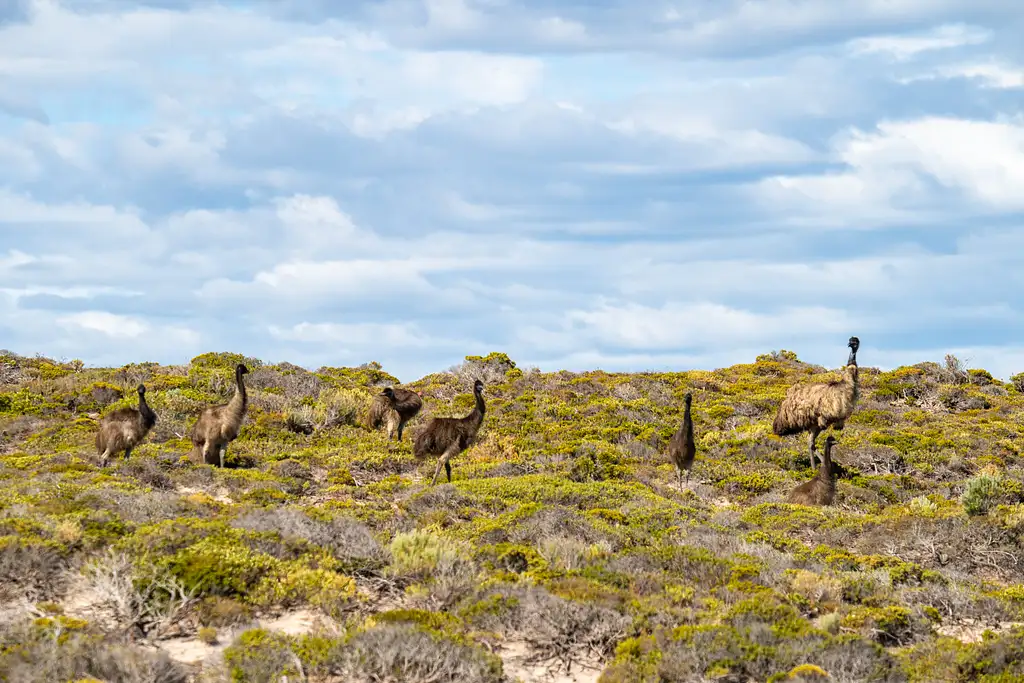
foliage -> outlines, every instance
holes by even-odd
[[[810,477],[806,435],[778,438],[770,430],[775,410],[790,384],[832,376],[783,349],[749,363],[711,371],[623,373],[538,371],[519,367],[503,352],[467,356],[461,365],[402,385],[423,392],[424,406],[399,444],[362,426],[361,417],[380,387],[400,383],[377,363],[312,371],[229,353],[202,354],[181,367],[142,363],[106,369],[0,352],[0,597],[31,617],[0,620],[0,680],[185,680],[182,666],[132,641],[192,637],[223,653],[222,669],[205,667],[202,681],[373,680],[499,681],[510,673],[508,647],[524,647],[535,663],[576,669],[582,661],[599,667],[601,683],[678,680],[849,681],[1007,680],[1020,675],[1021,634],[1006,625],[1024,619],[1024,578],[1018,558],[1024,523],[1023,450],[1024,372],[1006,384],[952,357],[882,372],[862,365],[860,403],[838,437],[833,456],[838,465],[836,505],[820,508],[785,504],[790,489]],[[453,459],[454,483],[427,487],[435,462],[416,462],[409,443],[431,416],[467,413],[474,379],[484,380],[487,415],[477,443]],[[238,361],[249,367],[250,409],[225,469],[187,462],[187,429],[203,406],[230,396]],[[95,416],[134,402],[139,381],[160,420],[129,460],[98,468],[94,446]],[[680,491],[664,448],[681,421],[684,393],[691,392],[698,451],[689,486]],[[306,609],[322,621],[304,635],[264,628],[271,618]],[[973,632],[982,621],[992,632],[959,640],[943,634]]]

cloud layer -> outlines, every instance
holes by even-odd
[[[862,337],[861,362],[886,367],[958,354],[1002,377],[1024,370],[1021,316],[1024,255],[1024,47],[1024,7],[1002,1],[736,2],[566,2],[450,0],[242,2],[27,0],[0,5],[0,345],[109,365],[142,360],[180,362],[207,350],[227,350],[312,366],[379,361],[405,381],[494,349],[545,369],[717,367],[781,347],[831,367],[843,362],[850,334]]]

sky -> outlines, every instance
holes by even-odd
[[[312,368],[378,362],[404,382],[448,368],[468,355],[504,351],[523,368],[620,371],[714,369],[781,348],[831,368],[844,363],[851,334],[861,338],[860,364],[885,368],[943,358],[948,352],[1005,380],[1024,366],[1024,2],[999,0],[235,0],[217,3],[182,0],[0,0],[0,348],[105,366],[144,361],[181,364],[206,351],[229,351]]]

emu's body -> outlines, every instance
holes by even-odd
[[[817,473],[812,479],[797,486],[793,489],[787,499],[788,503],[807,505],[831,505],[834,500],[836,489],[831,453],[832,447],[836,439],[830,434],[826,439],[821,464]]]
[[[95,444],[101,458],[101,465],[105,467],[114,453],[123,451],[125,460],[129,457],[131,452],[145,437],[157,421],[157,416],[145,400],[145,386],[140,384],[137,388],[140,403],[138,408],[125,407],[113,411],[104,416],[99,423],[99,429],[96,435]]]
[[[684,397],[685,406],[682,425],[672,437],[669,442],[668,453],[677,468],[677,481],[680,491],[682,488],[682,471],[686,471],[686,482],[688,483],[692,466],[696,453],[691,412],[692,394],[688,392]]]
[[[386,424],[389,442],[397,433],[397,440],[401,441],[405,424],[419,413],[423,404],[420,392],[399,388],[387,387],[375,397],[368,412],[366,423],[370,429],[378,429],[382,424]]]
[[[415,439],[413,448],[414,456],[418,459],[440,455],[431,483],[434,486],[443,465],[449,484],[451,480],[450,459],[468,448],[475,440],[484,418],[486,406],[482,397],[483,383],[477,379],[474,384],[475,408],[465,417],[434,417]]]
[[[811,466],[815,466],[815,443],[820,432],[830,427],[841,431],[853,411],[859,396],[858,373],[856,354],[859,344],[858,337],[851,337],[848,344],[851,351],[841,379],[825,382],[793,385],[789,388],[773,422],[773,432],[780,437],[810,431],[810,456]]]
[[[228,403],[205,408],[202,412],[191,430],[190,437],[194,447],[192,455],[194,461],[223,467],[228,443],[236,438],[246,413],[248,402],[247,392],[242,377],[248,370],[245,365],[240,363],[236,367],[235,375],[236,387],[234,395]]]

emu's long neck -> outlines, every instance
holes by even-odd
[[[228,405],[228,409],[234,416],[241,417],[245,412],[247,408],[247,391],[243,381],[241,372],[236,371],[236,391]]]
[[[691,407],[689,403],[685,404],[682,429],[684,437],[692,441],[693,437],[693,425],[691,415]]]
[[[143,393],[139,393],[139,410],[142,423],[144,427],[152,427],[156,421],[156,416],[153,410],[149,406]]]
[[[856,402],[859,396],[859,371],[855,358],[851,355],[854,362],[845,366],[843,373],[846,384],[848,388],[849,396],[851,401]]]
[[[831,444],[826,444],[822,456],[822,461],[817,474],[817,478],[827,483],[831,483],[833,467],[831,456]]]
[[[472,412],[466,416],[466,419],[472,422],[481,423],[485,415],[486,407],[481,392],[474,392],[475,400],[475,406]]]

